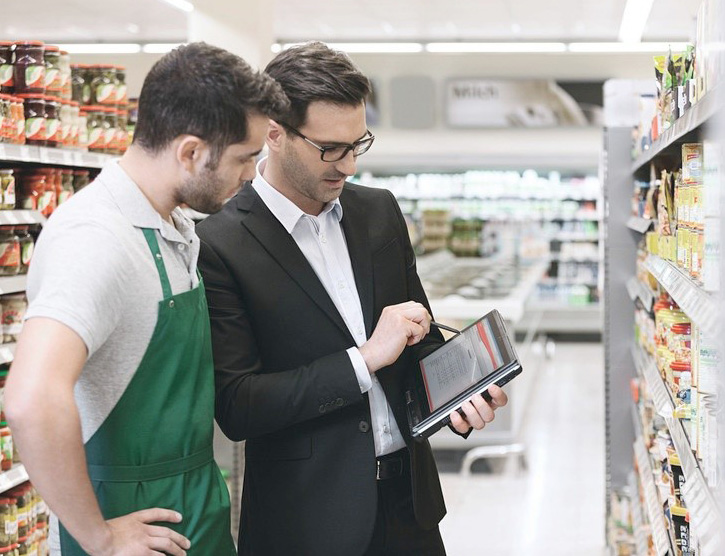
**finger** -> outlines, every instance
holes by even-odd
[[[506,393],[498,386],[494,384],[489,387],[488,390],[493,402],[495,402],[497,407],[502,407],[508,404],[508,397]]]
[[[191,545],[190,540],[178,533],[166,527],[154,526],[147,526],[147,532],[149,536],[154,537],[168,538],[180,547],[184,549],[189,549]]]
[[[471,402],[467,400],[461,407],[465,414],[466,420],[474,429],[480,430],[485,427],[485,423],[481,416]]]
[[[471,428],[467,421],[463,419],[457,411],[452,411],[449,416],[451,424],[456,431],[462,434],[466,434]]]
[[[154,537],[149,537],[148,542],[149,548],[165,553],[172,556],[186,556],[186,551],[184,550],[168,538]]]
[[[182,515],[175,511],[167,509],[157,508],[151,508],[149,509],[141,510],[133,513],[134,516],[140,521],[144,523],[161,522],[178,523],[182,521]]]
[[[489,423],[493,421],[495,417],[493,409],[490,406],[480,395],[476,395],[470,400],[485,423]]]

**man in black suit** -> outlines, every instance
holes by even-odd
[[[288,115],[270,123],[267,138],[270,156],[259,163],[257,177],[220,211],[197,227],[202,243],[199,265],[204,275],[211,316],[217,391],[216,421],[231,440],[246,440],[246,462],[239,546],[239,555],[274,556],[445,555],[438,524],[446,512],[435,463],[428,442],[413,442],[407,424],[403,394],[418,360],[444,340],[437,329],[430,330],[429,305],[416,271],[415,258],[400,210],[391,192],[354,185],[345,180],[356,171],[356,157],[364,153],[374,140],[365,124],[365,103],[370,84],[345,55],[316,42],[281,52],[264,70],[278,81],[292,103]],[[494,408],[505,405],[506,394],[494,387],[490,405],[479,395],[464,405],[465,419],[453,412],[451,426],[462,436],[494,419]]]

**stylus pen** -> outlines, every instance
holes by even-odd
[[[454,328],[438,323],[434,321],[431,321],[431,324],[439,328],[440,329],[446,330],[456,334],[460,334],[460,331]]]

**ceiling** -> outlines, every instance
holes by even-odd
[[[275,35],[282,41],[318,39],[331,41],[374,40],[392,41],[401,40],[429,41],[434,40],[532,41],[537,40],[575,41],[616,40],[626,0],[607,0],[603,2],[588,0],[338,0],[331,1],[256,0],[263,2],[275,1]],[[121,2],[101,2],[94,0],[33,0],[31,12],[24,2],[4,0],[0,39],[40,39],[51,42],[183,42],[187,32],[187,14],[160,0],[125,0]],[[681,41],[694,39],[695,17],[701,0],[656,0],[642,39],[649,41]],[[244,9],[242,0],[229,0],[230,9]]]

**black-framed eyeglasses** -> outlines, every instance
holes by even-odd
[[[328,146],[321,146],[311,140],[296,129],[286,124],[282,123],[284,127],[320,151],[321,155],[321,160],[327,162],[334,162],[339,161],[346,157],[351,150],[355,158],[368,151],[374,142],[375,136],[368,130],[366,130],[366,136],[361,139],[350,144],[339,144]]]

